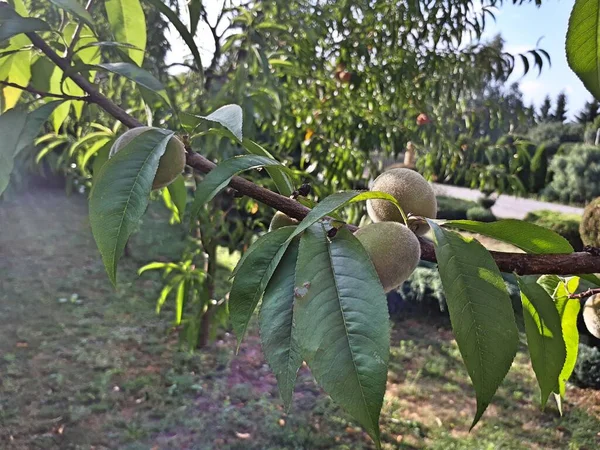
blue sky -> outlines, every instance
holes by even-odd
[[[569,15],[575,0],[543,0],[543,5],[539,8],[533,3],[514,7],[511,0],[505,0],[505,4],[496,10],[496,23],[489,19],[483,39],[488,39],[500,33],[506,41],[506,50],[512,53],[526,52],[536,47],[536,44],[541,37],[540,47],[548,51],[552,59],[551,67],[546,65],[539,77],[536,69],[531,70],[526,76],[522,76],[522,66],[518,65],[510,81],[519,81],[527,105],[532,102],[538,107],[548,93],[554,101],[561,91],[566,92],[568,99],[568,117],[572,118],[582,107],[586,101],[592,98],[583,85],[567,65],[564,47]],[[176,32],[172,30],[170,36],[173,49],[167,57],[167,62],[181,61],[189,52]],[[196,38],[204,61],[208,61],[214,50],[208,30],[201,27]],[[209,16],[213,21],[219,1],[214,3],[208,2]],[[181,0],[182,11],[185,11],[185,0]],[[182,20],[187,23],[187,15],[183,14]]]
[[[535,48],[538,39],[542,38],[539,46],[550,53],[552,61],[551,67],[546,66],[538,78],[537,69],[529,72],[526,76],[522,76],[522,66],[518,66],[515,74],[511,77],[511,81],[518,81],[527,103],[533,102],[538,108],[547,93],[554,99],[563,90],[568,96],[568,117],[572,118],[592,96],[587,91],[581,82],[568,66],[565,54],[565,39],[570,12],[575,0],[544,0],[543,5],[539,8],[532,4],[513,6],[511,1],[507,0],[496,12],[496,23],[489,26],[485,33],[485,37],[491,37],[500,32],[505,40],[506,50],[512,53],[523,52]]]

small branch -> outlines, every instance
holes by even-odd
[[[0,85],[11,87],[25,91],[38,96],[43,97],[57,98],[67,100],[77,100],[88,101],[89,97],[87,96],[73,96],[65,94],[56,94],[48,92],[38,90],[32,87],[19,85],[18,84],[5,81],[0,81]]]
[[[530,274],[552,274],[561,275],[595,273],[600,273],[600,257],[587,252],[582,252],[567,254],[548,254],[542,255],[513,253],[491,252],[496,263],[501,271],[510,273],[514,272],[521,275]],[[51,47],[35,33],[26,33],[31,42],[59,67],[79,86],[88,94],[87,101],[96,103],[106,111],[129,128],[144,126],[140,122],[99,92],[95,87],[79,74],[70,72],[70,64],[64,59],[57,55]],[[264,188],[235,175],[229,184],[233,188],[239,192],[276,209],[295,219],[301,220],[309,213],[310,209],[294,200]],[[203,156],[188,149],[187,158],[187,164],[202,173],[208,173],[217,166]],[[435,251],[432,243],[426,239],[420,238],[422,259],[436,263]],[[357,227],[348,227],[353,230]]]
[[[579,299],[587,297],[598,294],[600,294],[600,288],[592,288],[583,292],[569,295],[569,298],[574,299]]]
[[[72,59],[74,52],[75,45],[76,45],[82,30],[83,31],[84,23],[80,21],[77,25],[73,34],[71,42],[65,53],[65,60],[70,63]],[[88,0],[87,4],[85,8],[90,13],[93,8],[94,4],[94,0]]]
[[[86,79],[81,75],[77,73],[72,73],[72,68],[69,62],[59,56],[37,33],[26,33],[32,44],[45,54],[46,56],[60,68],[80,87],[88,94],[86,101],[92,103],[96,103],[108,113],[121,122],[129,128],[143,126],[143,124],[102,94]]]

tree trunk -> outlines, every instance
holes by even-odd
[[[213,310],[213,306],[210,302],[214,298],[215,286],[215,280],[217,264],[216,244],[213,242],[208,243],[205,249],[207,256],[205,264],[205,272],[207,276],[205,284],[205,298],[207,299],[208,303],[206,311],[200,316],[200,329],[197,347],[202,348],[208,344],[210,333],[210,329]]]

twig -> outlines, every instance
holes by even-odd
[[[574,299],[578,299],[591,296],[596,294],[600,294],[600,288],[592,288],[583,292],[569,295],[569,298]]]
[[[500,270],[504,272],[514,272],[521,275],[530,274],[554,274],[561,275],[595,273],[600,272],[600,256],[595,256],[586,252],[582,252],[567,254],[547,254],[543,255],[495,252],[491,253]],[[96,103],[106,111],[129,128],[144,126],[140,122],[99,92],[95,87],[79,74],[71,72],[69,62],[57,55],[51,47],[35,33],[26,34],[33,44],[64,71],[70,78],[88,94],[87,101]],[[239,176],[235,176],[228,185],[241,193],[283,212],[294,219],[302,220],[311,210],[294,200],[259,186]],[[187,164],[202,173],[207,173],[216,167],[214,163],[199,154],[187,149]],[[420,238],[422,259],[436,263],[435,251],[432,243],[426,239]],[[355,230],[357,227],[348,227]]]
[[[71,42],[65,53],[65,59],[69,62],[71,61],[74,53],[74,49],[76,44],[83,29],[84,23],[80,21],[77,25],[73,34]],[[88,0],[87,4],[85,8],[89,13],[92,10],[94,5],[94,0]]]
[[[11,87],[25,91],[41,97],[45,97],[58,98],[68,100],[80,100],[87,101],[89,97],[87,96],[73,96],[65,94],[56,94],[48,92],[38,90],[32,87],[28,86],[23,86],[15,83],[4,81],[0,81],[0,85]]]

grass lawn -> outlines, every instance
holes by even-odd
[[[116,291],[109,283],[89,230],[85,198],[76,196],[67,198],[62,191],[37,191],[0,206],[0,449],[373,449],[369,438],[315,385],[307,368],[301,368],[292,411],[286,414],[279,399],[274,378],[263,358],[255,325],[236,357],[234,337],[224,331],[207,350],[193,354],[178,351],[178,339],[171,326],[172,311],[168,308],[158,317],[153,310],[160,285],[159,274],[135,275],[139,265],[160,258],[176,258],[184,231],[166,224],[164,212],[156,205],[145,215],[144,230],[132,240],[132,257],[122,260]],[[536,403],[539,396],[528,358],[521,348],[511,372],[479,425],[469,434],[469,426],[475,411],[474,395],[456,345],[446,325],[421,319],[409,318],[394,323],[388,387],[381,419],[383,444],[385,449],[600,449],[600,392],[569,387],[563,418],[552,404],[542,413]]]

